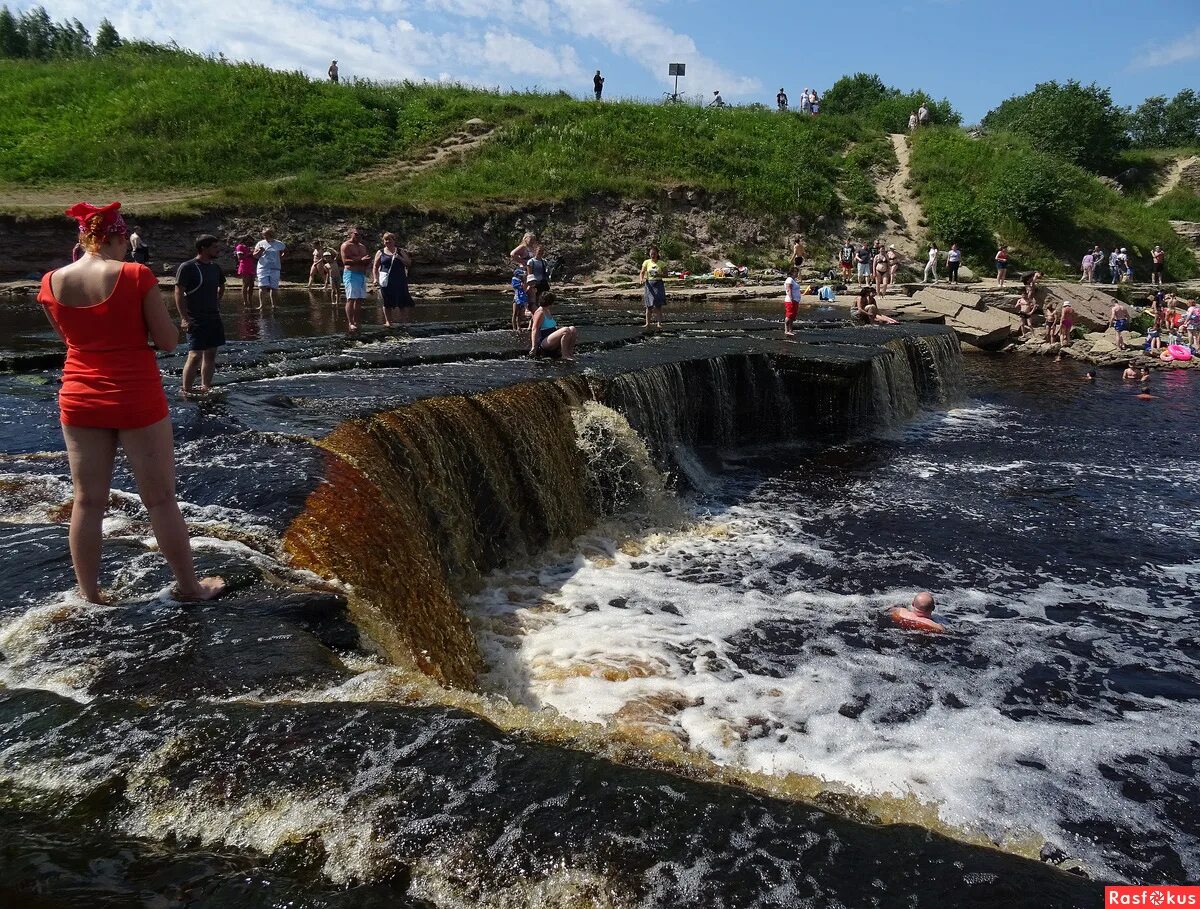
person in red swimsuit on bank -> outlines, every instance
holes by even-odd
[[[125,452],[160,549],[177,578],[173,596],[183,601],[210,600],[225,591],[225,581],[218,577],[196,578],[187,527],[176,502],[172,426],[153,347],[172,352],[178,344],[178,331],[160,297],[156,279],[145,265],[124,262],[129,234],[117,201],[101,208],[80,202],[65,213],[79,223],[79,241],[85,253],[78,261],[45,275],[37,298],[68,350],[59,395],[60,417],[74,488],[69,537],[72,559],[80,592],[90,602],[103,603],[99,582],[102,522],[109,499],[113,464],[118,443]]]

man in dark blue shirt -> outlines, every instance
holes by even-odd
[[[217,349],[225,343],[225,334],[219,306],[225,290],[225,279],[221,267],[214,261],[221,252],[221,243],[215,236],[205,235],[196,240],[197,256],[180,265],[177,271],[174,297],[182,327],[187,333],[190,349],[183,371],[181,394],[185,398],[193,395],[193,385],[198,370],[200,375],[200,386],[195,390],[204,395],[210,391],[215,367]]]

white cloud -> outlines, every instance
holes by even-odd
[[[511,32],[488,31],[485,35],[477,56],[488,63],[490,67],[520,75],[531,75],[550,80],[581,82],[584,77],[575,50],[569,46],[563,47],[557,54]]]
[[[1146,69],[1172,65],[1194,59],[1200,58],[1200,26],[1189,33],[1164,46],[1145,45],[1131,63],[1133,69]]]

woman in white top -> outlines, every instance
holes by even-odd
[[[929,250],[927,263],[924,270],[923,283],[930,283],[930,277],[932,274],[932,283],[936,284],[938,280],[937,271],[938,259],[940,252],[935,243],[931,243]]]

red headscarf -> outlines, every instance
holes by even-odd
[[[91,235],[101,239],[110,235],[128,233],[126,223],[119,211],[121,202],[113,202],[100,208],[85,202],[78,202],[64,213],[78,222],[80,235]]]

